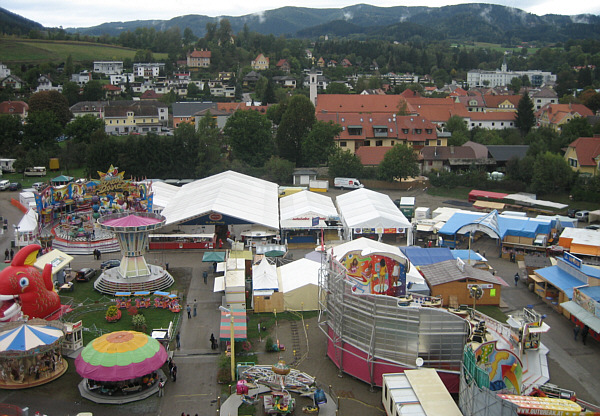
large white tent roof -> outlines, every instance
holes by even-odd
[[[280,216],[282,229],[288,226],[292,226],[292,221],[297,218],[307,218],[315,216],[322,218],[326,218],[338,217],[338,213],[331,198],[327,196],[305,190],[305,191],[298,192],[280,199]],[[318,227],[324,226],[322,219]]]
[[[280,286],[283,293],[287,293],[304,286],[311,284],[317,286],[319,283],[318,279],[320,266],[322,265],[318,262],[304,258],[279,267],[278,270],[280,278],[281,284]]]
[[[153,200],[153,206],[166,207],[169,203],[181,189],[180,187],[162,182],[152,182]]]
[[[185,222],[213,212],[272,228],[279,230],[278,184],[255,178],[232,171],[228,171],[184,185],[161,212],[166,218],[166,225]]]
[[[560,235],[560,238],[572,239],[572,244],[586,245],[591,246],[600,246],[600,231],[580,228],[566,227]]]
[[[341,218],[345,225],[350,228],[406,228],[411,227],[410,223],[388,195],[387,195],[363,188],[352,191],[337,197],[336,201]]]

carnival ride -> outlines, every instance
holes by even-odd
[[[62,359],[61,345],[64,338],[64,332],[57,326],[51,325],[51,323],[41,319],[34,319],[27,322],[11,322],[4,325],[3,330],[0,334],[0,388],[7,389],[20,389],[38,386],[54,380],[62,375],[67,371],[68,365],[66,361]]]
[[[122,309],[127,309],[134,307],[138,309],[143,308],[149,308],[153,307],[159,309],[169,309],[172,313],[177,313],[181,312],[181,308],[180,299],[178,295],[162,291],[156,291],[152,293],[149,291],[142,291],[138,292],[115,292],[115,300],[117,308]]]

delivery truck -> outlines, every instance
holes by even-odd
[[[335,188],[346,189],[357,189],[365,187],[363,186],[365,185],[361,184],[359,180],[355,178],[336,177],[334,180],[334,186]]]

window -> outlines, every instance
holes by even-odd
[[[415,133],[417,134],[421,134],[422,133],[422,129],[415,129]]]
[[[347,146],[347,142],[345,141],[341,141],[340,143],[340,147],[345,147]]]
[[[408,134],[409,133],[409,129],[402,129],[403,134]]]
[[[438,146],[442,146],[442,140],[438,139],[437,142],[436,146],[437,145]]]
[[[381,140],[377,140],[375,143],[376,146],[381,146],[383,145],[383,141]]]
[[[569,162],[569,166],[576,168],[577,168],[578,165],[577,160],[578,159],[569,158],[568,161]]]
[[[375,137],[387,137],[387,126],[373,126],[373,132]]]
[[[369,147],[370,145],[370,140],[365,140],[363,144],[363,146]]]
[[[362,126],[348,126],[348,134],[352,136],[358,136],[362,135]]]
[[[495,126],[495,123],[493,122],[490,124],[493,126]]]
[[[394,146],[395,145],[395,141],[393,139],[391,142],[391,146]]]
[[[426,129],[426,133],[428,134],[432,134],[432,129]]]

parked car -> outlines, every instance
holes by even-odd
[[[102,262],[100,266],[101,270],[106,270],[120,266],[120,260],[116,259],[110,259]]]
[[[20,189],[22,189],[22,187],[21,183],[17,182],[11,182],[8,189],[11,191],[16,191]]]
[[[32,188],[33,188],[38,192],[39,192],[44,189],[47,185],[45,182],[36,182],[32,184]]]
[[[75,280],[79,282],[87,282],[94,278],[96,273],[95,269],[91,268],[83,268],[76,272]]]
[[[596,224],[591,224],[593,225],[589,225],[585,227],[585,229],[594,230],[600,230],[600,225]]]
[[[569,208],[567,212],[568,217],[573,218],[575,218],[576,213],[580,210],[578,210],[573,208]]]
[[[583,221],[588,222],[589,220],[589,215],[590,211],[586,210],[580,210],[582,211],[578,211],[575,215],[575,218],[579,221]]]

